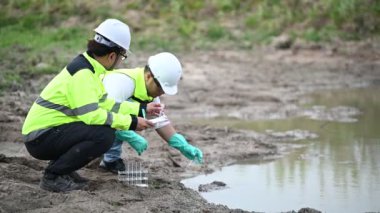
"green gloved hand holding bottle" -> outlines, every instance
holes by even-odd
[[[171,136],[168,142],[171,147],[175,148],[181,152],[185,157],[191,160],[194,160],[195,162],[200,164],[203,163],[203,155],[202,151],[198,148],[194,146],[193,146],[187,142],[183,135],[176,133],[172,136]]]
[[[138,134],[134,131],[128,130],[130,131],[123,130],[119,130],[115,133],[117,139],[128,142],[131,146],[138,154],[139,155],[147,149],[148,145],[148,143],[145,138],[144,138]]]

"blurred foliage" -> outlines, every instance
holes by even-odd
[[[251,48],[258,44],[271,42],[271,37],[286,33],[295,38],[300,38],[316,42],[327,42],[335,38],[352,40],[363,39],[373,36],[378,36],[380,32],[380,1],[376,0],[206,0],[185,0],[181,1],[167,0],[130,0],[126,1],[114,0],[107,1],[97,0],[2,0],[0,8],[0,55],[5,63],[1,63],[0,90],[8,87],[21,79],[35,74],[48,72],[53,73],[58,72],[75,54],[85,50],[86,41],[93,36],[92,29],[105,19],[110,17],[122,20],[129,24],[132,30],[132,52],[145,51],[190,51],[196,49],[212,49]]]

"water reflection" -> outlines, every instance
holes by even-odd
[[[380,133],[378,125],[380,118],[380,97],[379,88],[324,92],[313,96],[312,102],[305,104],[305,107],[311,107],[315,105],[323,105],[327,107],[350,106],[359,109],[362,113],[357,116],[358,122],[354,123],[345,123],[310,119],[305,117],[271,121],[253,122],[222,119],[210,121],[202,121],[203,123],[218,126],[229,126],[239,128],[251,129],[264,132],[269,129],[276,131],[285,131],[295,129],[309,130],[318,134],[320,138],[309,141],[303,141],[307,146],[298,149],[284,158],[276,161],[262,164],[245,164],[226,167],[219,171],[207,176],[200,176],[183,181],[187,185],[195,189],[200,184],[209,183],[215,180],[224,181],[230,188],[225,190],[206,193],[201,194],[211,202],[226,204],[232,208],[240,208],[255,211],[274,212],[289,210],[297,210],[302,207],[310,207],[329,212],[355,212],[380,211],[380,205],[378,199],[380,195]]]

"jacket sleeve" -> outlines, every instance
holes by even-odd
[[[113,73],[105,76],[102,80],[104,87],[107,93],[106,99],[104,98],[100,103],[101,107],[109,110],[116,113],[128,114],[139,115],[143,108],[146,109],[145,105],[137,102],[126,101],[133,95],[135,88],[135,84],[133,80],[129,77],[124,74],[118,73]],[[108,100],[109,99],[117,100],[116,102]]]
[[[100,107],[107,110],[107,111],[111,111],[115,113],[118,113],[126,115],[129,114],[134,115],[138,116],[137,115],[141,114],[141,110],[144,108],[146,111],[146,106],[137,102],[124,101],[120,103],[121,102],[116,102],[114,99],[110,98],[107,97],[107,94],[103,94],[103,96],[99,101],[99,107]]]
[[[67,95],[68,102],[71,109],[74,109],[76,115],[80,120],[89,125],[109,125],[113,128],[127,130],[134,130],[137,125],[137,120],[136,116],[127,114],[116,113],[112,112],[106,108],[100,107],[99,100],[99,96],[101,96],[103,90],[102,85],[98,78],[89,70],[81,70],[73,75],[71,80],[67,87],[68,94]],[[115,103],[112,99],[108,101],[104,101],[111,106],[113,101]]]

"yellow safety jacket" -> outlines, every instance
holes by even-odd
[[[137,123],[136,115],[141,113],[140,103],[134,102],[127,102],[117,103],[112,99],[108,99],[103,85],[99,75],[106,74],[106,69],[97,61],[86,53],[83,53],[78,56],[59,73],[44,89],[32,106],[27,116],[23,125],[22,131],[25,141],[30,141],[35,139],[42,134],[52,128],[63,124],[81,121],[89,125],[108,125],[113,128],[127,130],[135,130]]]
[[[147,103],[148,103],[152,102],[154,98],[152,97],[147,94],[147,90],[145,82],[144,72],[144,68],[138,67],[139,68],[129,69],[117,69],[113,71],[106,74],[107,75],[114,73],[119,73],[124,74],[128,76],[134,81],[135,85],[133,96],[129,99],[135,101],[133,102],[138,102],[145,107]]]

